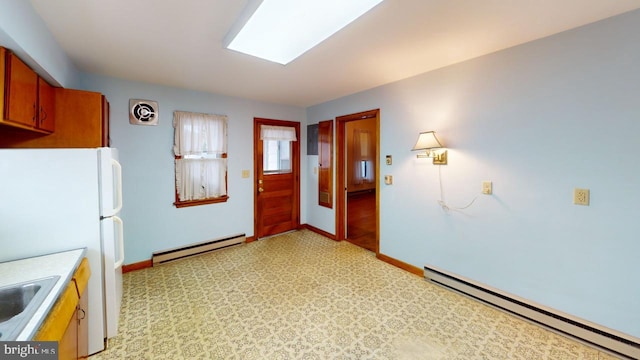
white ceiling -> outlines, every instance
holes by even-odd
[[[269,102],[306,107],[378,86],[583,25],[640,7],[639,0],[386,0],[352,24],[286,66],[268,62],[222,48],[222,40],[248,0],[31,0],[34,7],[76,66],[82,71],[155,84],[172,86]]]

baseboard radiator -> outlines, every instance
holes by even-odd
[[[431,266],[424,266],[424,276],[426,280],[485,303],[502,310],[516,315],[524,319],[543,326],[552,330],[572,337],[578,340],[595,346],[618,355],[634,359],[640,359],[640,339],[590,322],[535,303],[474,281]]]
[[[152,253],[152,258],[153,266],[176,260],[206,253],[216,250],[245,243],[246,239],[245,234],[239,234],[228,237],[194,244],[186,246]]]

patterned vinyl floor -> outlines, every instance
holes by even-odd
[[[90,360],[125,359],[455,359],[615,359],[608,355],[431,284],[419,277],[380,261],[370,252],[346,242],[335,242],[309,231],[299,231],[151,268],[125,274],[123,303],[119,335],[109,341],[107,351],[91,356]]]

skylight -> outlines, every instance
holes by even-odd
[[[383,1],[384,0],[251,0],[240,17],[225,39],[224,45],[229,49],[285,65],[320,43]]]

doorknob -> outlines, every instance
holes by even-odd
[[[258,192],[262,192],[265,190],[261,187],[259,187],[258,190]]]

